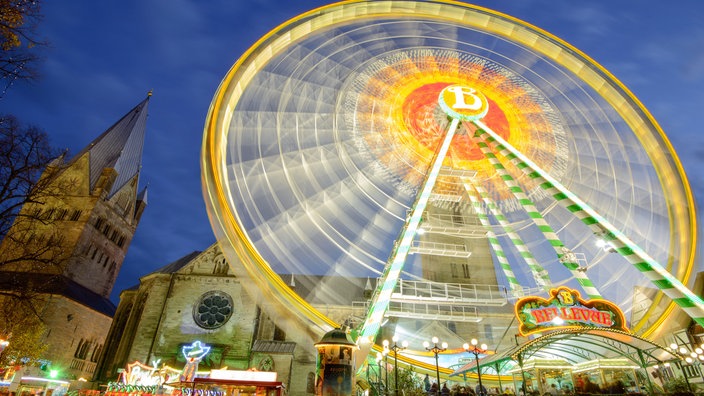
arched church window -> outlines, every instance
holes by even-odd
[[[79,358],[80,358],[80,353],[82,349],[83,343],[84,345],[84,341],[82,338],[79,342],[79,343],[74,354],[74,357]]]
[[[306,393],[310,394],[315,393],[315,375],[313,372],[309,372],[307,375],[306,388]]]

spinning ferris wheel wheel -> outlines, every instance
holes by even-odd
[[[704,303],[686,288],[694,265],[696,238],[693,198],[680,162],[662,130],[641,103],[613,76],[581,52],[552,35],[517,19],[480,7],[444,1],[350,1],[315,9],[283,24],[255,43],[228,72],[212,103],[206,125],[202,161],[204,184],[211,221],[229,258],[243,263],[241,274],[252,280],[244,283],[274,311],[317,334],[339,324],[306,302],[279,274],[374,279],[372,297],[355,329],[362,339],[373,341],[390,312],[409,303],[426,304],[416,321],[440,317],[427,310],[429,298],[440,305],[485,304],[475,316],[489,311],[490,299],[509,300],[564,284],[580,291],[585,298],[607,298],[624,309],[633,330],[645,335],[658,327],[675,304],[704,325]],[[645,289],[658,291],[651,301],[664,297],[675,301],[665,309],[650,312],[636,304],[635,292]],[[324,291],[332,306],[349,300],[343,288]],[[492,321],[490,314],[478,320]]]

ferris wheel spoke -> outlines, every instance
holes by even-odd
[[[441,170],[443,161],[459,124],[459,119],[453,119],[444,138],[435,155],[423,183],[422,189],[419,193],[403,228],[396,242],[382,274],[382,278],[372,296],[367,316],[359,332],[359,337],[370,341],[374,339],[380,328],[383,317],[388,308],[392,293],[395,288],[404,265],[413,240],[415,236],[436,180]]]
[[[544,236],[550,243],[550,245],[554,250],[561,264],[569,270],[582,288],[590,298],[595,299],[603,298],[593,282],[588,277],[585,272],[581,270],[576,258],[570,249],[566,247],[559,237],[537,209],[534,204],[525,193],[522,187],[518,184],[510,173],[504,167],[485,142],[482,129],[478,129],[475,134],[475,141],[481,150],[497,172],[512,194],[518,200],[529,216]],[[478,126],[484,124],[477,120],[473,122]]]
[[[475,121],[478,127],[486,131],[491,137],[482,137],[513,162],[521,169],[535,178],[539,178],[544,182],[540,185],[551,192],[558,202],[566,206],[591,229],[602,237],[605,241],[613,244],[616,251],[622,255],[686,312],[699,324],[704,325],[704,301],[692,292],[637,245],[584,202],[576,196],[527,158],[480,121]]]
[[[490,197],[486,190],[480,185],[473,183],[469,179],[463,180],[470,198],[474,202],[479,206],[479,201],[472,190],[476,190],[476,194],[483,200],[486,206],[504,230],[506,234],[520,254],[520,256],[530,269],[536,284],[545,291],[548,292],[552,284],[550,280],[549,275],[543,267],[535,258],[521,237],[514,230],[496,204]],[[484,215],[479,218],[489,226],[488,220]],[[498,245],[498,238],[496,242]]]
[[[487,233],[487,237],[494,252],[497,260],[508,282],[512,293],[516,296],[523,296],[523,290],[521,285],[513,271],[512,267],[496,235],[493,231],[488,216],[484,213],[484,209],[480,200],[477,195],[481,195],[481,191],[477,190],[469,178],[461,178],[465,187],[467,193],[481,223]],[[503,216],[498,216],[493,212],[496,208],[494,203],[486,202],[487,207],[491,210],[495,217],[503,219]],[[504,227],[507,233],[514,231],[508,226]],[[518,242],[513,242],[521,246],[523,245],[522,241]]]

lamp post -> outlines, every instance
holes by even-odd
[[[701,365],[704,360],[704,344],[692,351],[684,346],[679,346],[675,343],[671,343],[670,347],[673,351],[678,352],[685,357],[684,358],[685,362],[689,365],[693,367],[695,362],[700,375],[704,380],[704,374],[701,369]],[[687,381],[689,387],[689,383],[686,371],[678,361],[678,367]]]
[[[478,385],[479,389],[477,393],[479,396],[483,396],[485,395],[481,377],[481,368],[479,364],[479,354],[483,354],[487,352],[487,344],[482,344],[478,347],[477,345],[478,343],[477,339],[471,339],[471,345],[466,343],[463,346],[464,350],[474,355],[477,368],[478,381]]]
[[[435,359],[436,366],[437,386],[437,392],[440,393],[440,379],[438,358],[438,354],[445,351],[449,345],[445,342],[442,343],[441,347],[437,346],[439,341],[437,337],[433,337],[431,341],[432,341],[433,345],[431,348],[429,343],[426,340],[423,344],[426,350],[433,352]]]
[[[381,384],[382,386],[381,377],[381,362],[383,358],[382,354],[381,352],[377,352],[376,358],[377,368],[378,366],[377,385],[378,390],[376,395],[380,396],[381,394]]]
[[[395,389],[395,396],[399,396],[398,389],[398,352],[407,348],[408,346],[408,341],[403,341],[401,346],[398,345],[398,337],[399,336],[395,335],[392,337],[393,345],[389,345],[388,340],[383,340],[383,345],[385,349],[388,349],[394,352],[394,371],[395,383],[394,381]]]
[[[382,354],[384,358],[385,383],[385,387],[384,392],[385,395],[388,395],[388,353],[389,355],[388,341],[385,340],[387,345],[384,345],[384,348]]]
[[[675,352],[675,356],[678,353],[684,356],[688,356],[684,360],[689,359],[688,364],[691,363],[691,359],[688,355],[688,349],[683,346],[679,346],[675,343],[670,344],[670,349]],[[693,392],[692,391],[691,385],[688,378],[687,372],[679,358],[675,363],[680,371],[686,382],[689,392]]]
[[[695,349],[694,351],[690,353],[690,355],[693,361],[696,361],[699,368],[700,375],[704,381],[704,372],[703,372],[701,367],[704,361],[704,344],[703,344],[696,348]]]

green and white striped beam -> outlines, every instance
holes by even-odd
[[[496,256],[497,260],[505,275],[509,284],[509,287],[513,295],[518,297],[523,296],[523,289],[516,277],[505,253],[498,239],[492,229],[492,227],[487,215],[484,210],[481,202],[478,196],[479,192],[475,190],[475,186],[469,178],[462,177],[461,179],[465,189],[479,219],[487,233],[487,237]]]
[[[552,228],[543,217],[529,198],[522,188],[505,168],[482,138],[482,136],[487,134],[480,129],[475,132],[474,140],[506,185],[511,193],[517,199],[534,223],[543,234],[555,251],[559,260],[572,274],[586,294],[591,299],[598,299],[602,298],[600,293],[584,271],[581,271],[579,266],[574,258],[574,254],[564,245]],[[473,121],[476,125],[481,121]]]
[[[360,331],[359,336],[370,341],[374,340],[380,328],[384,316],[388,308],[393,291],[396,286],[424,212],[429,200],[433,188],[442,167],[443,161],[449,149],[452,140],[459,125],[459,120],[453,119],[441,145],[435,154],[428,172],[426,173],[421,192],[417,196],[410,215],[407,219],[404,227],[396,242],[382,274],[381,282],[373,294],[365,320]]]
[[[657,287],[685,311],[697,323],[704,326],[704,301],[690,290],[647,253],[592,208],[511,145],[480,121],[472,121],[479,128],[485,131],[480,137],[527,175],[539,182],[541,187],[554,197],[556,201],[576,216],[595,233],[601,235],[604,240],[612,244],[617,252],[625,258]]]
[[[477,192],[486,206],[504,230],[528,266],[538,286],[547,292],[553,286],[548,273],[534,257],[522,239],[515,231],[507,219],[483,187],[473,183],[468,178],[462,178],[463,183],[473,204],[477,207],[481,208],[481,204],[474,193],[469,190],[473,189]],[[504,264],[501,260],[505,261],[507,266],[510,266],[504,252],[501,250],[501,256],[497,255],[500,259],[499,261],[503,269]],[[485,226],[490,229],[489,221],[487,216],[483,214],[480,219]],[[493,247],[495,239],[498,246],[498,241],[492,231],[490,238]]]

